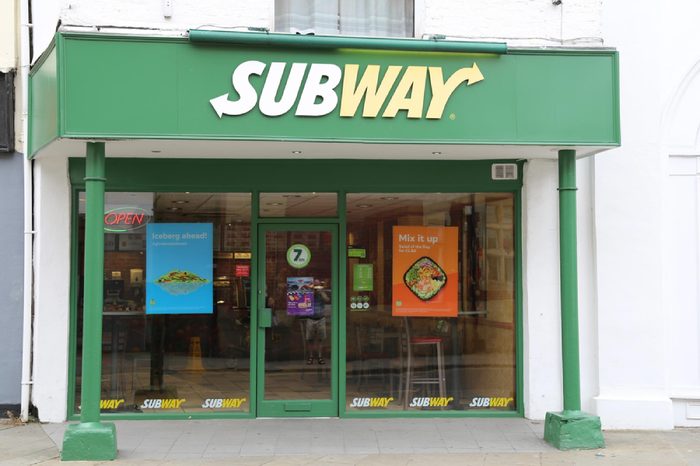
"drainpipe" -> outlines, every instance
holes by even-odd
[[[21,128],[23,144],[23,191],[24,243],[23,268],[23,326],[20,419],[25,422],[28,420],[32,380],[32,305],[33,283],[33,240],[34,236],[33,225],[33,175],[32,171],[33,165],[28,153],[28,96],[30,59],[29,54],[30,47],[29,0],[20,0],[20,58],[21,108]]]

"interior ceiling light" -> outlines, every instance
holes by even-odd
[[[356,207],[361,208],[369,208],[374,206],[371,204],[357,204]]]
[[[265,205],[274,206],[281,206],[284,204],[280,202],[270,202],[272,203],[268,203]]]
[[[397,200],[398,198],[399,197],[391,196],[386,196],[379,199],[387,201]]]
[[[440,155],[443,153],[439,151],[434,151],[433,150],[432,155]]]
[[[177,207],[170,207],[169,210],[172,211],[177,211],[181,210],[181,208]]]
[[[175,204],[186,204],[190,201],[184,200],[173,200],[175,201],[171,201]]]
[[[293,152],[292,150],[292,154],[300,154],[303,152],[299,150],[294,150]]]

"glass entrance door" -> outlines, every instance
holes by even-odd
[[[338,416],[337,374],[338,357],[337,330],[338,326],[337,311],[337,225],[271,224],[259,226],[258,301],[258,377],[257,383],[258,415],[263,417],[274,416]]]

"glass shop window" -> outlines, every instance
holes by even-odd
[[[343,0],[331,2],[324,0],[275,0],[275,31],[280,32],[287,32],[305,34],[347,35],[358,36],[393,37],[414,37],[414,7],[413,0]]]
[[[260,217],[278,218],[285,217],[295,218],[306,217],[337,217],[337,193],[307,192],[280,192],[278,193],[260,193],[259,198],[259,203]]]
[[[347,281],[346,285],[347,347],[347,391],[346,406],[349,411],[372,410],[422,411],[465,410],[503,411],[516,409],[515,301],[514,244],[514,196],[510,193],[479,193],[361,194],[347,194]]]
[[[104,236],[104,283],[101,408],[102,412],[248,412],[250,408],[250,347],[251,195],[247,193],[174,193],[108,192],[105,197]],[[81,377],[83,262],[85,223],[85,192],[79,195],[78,267],[79,273],[75,409],[80,412]]]

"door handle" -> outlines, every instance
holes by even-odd
[[[261,308],[258,314],[258,324],[260,328],[268,328],[272,326],[272,310],[269,308]]]

